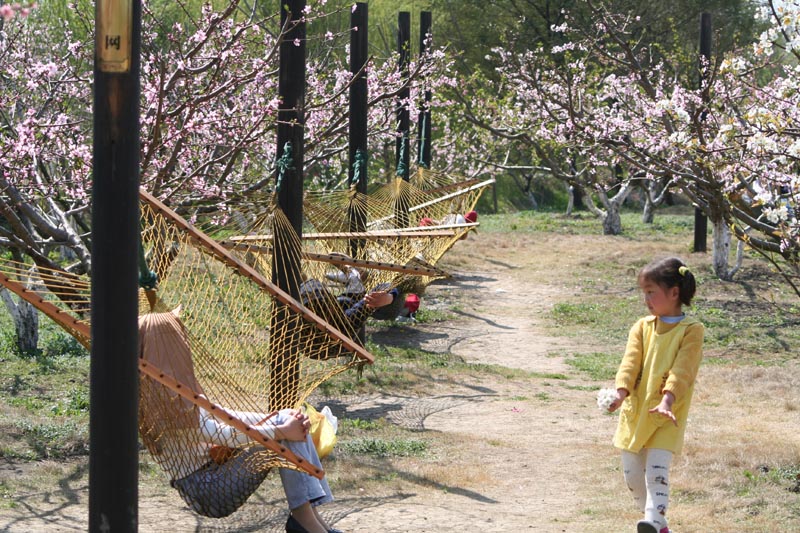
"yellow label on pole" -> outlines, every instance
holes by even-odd
[[[131,62],[132,5],[132,0],[97,0],[96,9],[96,51],[99,70],[103,72],[116,73],[124,73],[129,71]]]

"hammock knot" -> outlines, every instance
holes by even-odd
[[[405,180],[408,175],[408,168],[405,162],[405,156],[407,148],[408,142],[408,133],[404,132],[402,138],[400,145],[400,149],[398,158],[396,171],[396,175],[404,178]]]
[[[284,178],[287,172],[294,169],[292,152],[293,148],[291,142],[287,141],[284,146],[282,154],[276,163],[278,173],[276,187],[276,192],[280,192]]]
[[[366,170],[366,166],[368,159],[368,155],[366,151],[358,147],[355,154],[355,161],[353,164],[353,176],[351,182],[351,186],[358,184],[361,179],[362,173]]]
[[[428,118],[426,113],[423,116],[422,126],[421,130],[423,133],[420,137],[419,148],[418,153],[419,151],[418,165],[422,168],[430,168],[425,158],[425,150],[428,139],[425,138],[424,133],[426,129],[427,120]]]
[[[139,278],[139,286],[146,290],[153,290],[157,287],[158,277],[156,273],[150,270],[140,271]]]

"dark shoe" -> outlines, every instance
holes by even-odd
[[[285,530],[286,528],[286,533],[308,533],[306,529],[290,514],[287,520]]]
[[[329,528],[328,533],[344,533],[343,531],[336,529],[330,529]]]
[[[651,521],[642,520],[637,523],[637,533],[659,533],[658,528]]]

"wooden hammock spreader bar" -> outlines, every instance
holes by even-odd
[[[466,193],[486,186],[495,182],[494,178],[478,183],[467,188],[459,190],[423,203],[409,208],[409,212],[411,212],[439,203]]]
[[[164,216],[169,219],[220,260],[243,276],[251,280],[264,291],[272,294],[280,301],[312,322],[321,330],[329,334],[338,340],[349,350],[370,363],[374,363],[374,356],[314,313],[301,305],[288,294],[277,286],[265,278],[252,267],[234,257],[221,245],[195,228],[184,219],[146,191],[140,189],[140,198]]]
[[[430,228],[434,234],[443,229],[451,230],[451,236],[455,236],[455,230],[459,229],[479,227],[477,226],[481,225],[477,222],[467,222],[459,224],[457,223],[431,226],[424,226],[409,228],[399,228],[392,231],[406,234],[407,233],[415,233],[425,229]]]
[[[332,264],[346,266],[353,266],[368,269],[381,270],[432,277],[447,277],[448,273],[441,269],[431,266],[427,266],[401,265],[392,263],[357,259],[329,254],[306,253],[309,259]]]
[[[438,277],[448,277],[447,272],[436,267],[428,267],[408,265],[401,265],[393,263],[357,259],[331,254],[325,254],[309,252],[302,252],[301,256],[307,260],[345,266],[353,266],[373,270],[390,271],[421,276]],[[221,245],[227,249],[250,253],[271,255],[273,251],[271,246],[236,243],[228,241],[220,241]]]
[[[246,434],[255,442],[276,453],[301,468],[307,473],[320,479],[324,478],[325,472],[321,469],[316,467],[303,458],[298,456],[279,442],[262,434],[229,413],[222,407],[209,401],[208,399],[194,391],[189,387],[167,374],[145,359],[139,358],[139,365],[140,371],[172,391],[194,404],[204,409],[220,421]]]
[[[444,192],[462,187],[467,187],[481,182],[481,178],[475,178],[471,179],[458,182],[440,186],[428,189],[422,189],[426,194],[430,194],[435,193]]]
[[[437,230],[427,231],[423,227],[357,232],[312,233],[302,235],[302,240],[323,240],[356,239],[372,240],[396,238],[419,237],[439,237],[443,238],[456,236],[454,231],[440,230],[441,226],[437,226]],[[231,237],[227,240],[236,242],[259,241],[267,241],[272,240],[272,235],[244,235]]]
[[[414,206],[409,207],[408,212],[412,212],[459,196],[469,192],[486,186],[495,182],[494,178],[489,179],[466,188],[454,192],[422,203]],[[369,222],[368,221],[367,226],[372,226],[390,220],[395,217],[395,213]]]
[[[83,345],[88,348],[87,343],[91,336],[89,325],[54,305],[46,300],[35,291],[28,289],[18,282],[10,278],[4,273],[0,271],[0,284],[26,301],[42,312],[79,341]]]

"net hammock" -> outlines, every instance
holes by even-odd
[[[304,212],[311,229],[332,237],[320,239],[315,245],[327,251],[373,260],[433,268],[451,247],[477,226],[477,223],[458,223],[456,215],[473,210],[485,188],[495,180],[460,180],[455,177],[420,167],[408,182],[399,178],[381,186],[369,194],[361,194],[354,189],[322,192],[307,192],[304,201]],[[392,282],[407,292],[422,294],[430,281],[447,274],[438,268],[439,275],[402,276]]]
[[[355,323],[346,317],[334,294],[316,290],[302,302],[303,284],[309,281],[308,261],[303,261],[300,241],[280,213],[272,215],[273,245],[284,254],[267,254],[261,249],[251,251],[241,245],[230,251],[198,230],[147,193],[141,192],[141,229],[143,258],[160,279],[157,292],[140,290],[140,434],[143,442],[187,503],[200,514],[217,517],[233,513],[259,485],[273,466],[296,468],[321,478],[323,472],[279,443],[280,434],[268,414],[279,409],[299,406],[321,382],[354,366],[372,361],[372,356],[352,339]],[[88,348],[90,342],[89,317],[90,285],[87,278],[4,259],[0,261],[0,282],[49,316]],[[340,312],[344,318],[334,326],[313,311],[326,309],[317,300]]]

